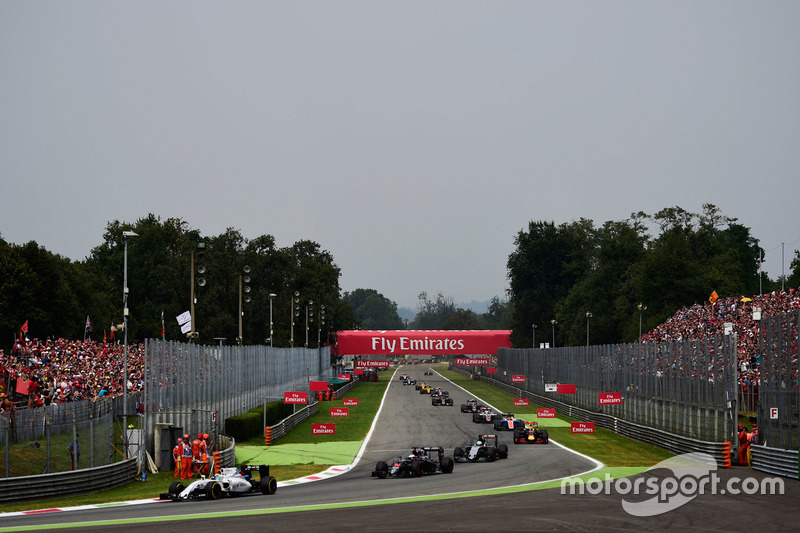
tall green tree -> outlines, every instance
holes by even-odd
[[[361,328],[368,330],[390,330],[401,329],[403,325],[397,311],[397,304],[373,289],[364,289],[358,288],[351,293],[345,292],[343,298],[352,306],[359,321]]]

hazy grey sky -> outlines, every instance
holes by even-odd
[[[0,1],[0,235],[17,245],[34,240],[49,250],[77,260],[89,255],[110,220],[134,221],[149,214],[181,218],[208,236],[236,227],[247,239],[271,233],[281,247],[310,238],[332,253],[342,270],[342,289],[374,288],[402,306],[415,306],[421,290],[453,297],[456,303],[502,296],[507,286],[506,263],[515,235],[533,219],[565,223],[583,217],[601,223],[677,205],[695,213],[710,202],[751,229],[768,253],[765,268],[773,278],[781,273],[781,242],[786,243],[786,270],[800,239],[800,2],[792,1],[381,1],[133,1]]]

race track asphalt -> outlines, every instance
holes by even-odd
[[[590,494],[563,494],[559,487],[540,490],[502,489],[514,485],[551,480],[590,471],[598,466],[592,461],[555,445],[510,446],[509,458],[495,463],[457,463],[453,473],[414,479],[379,479],[370,477],[376,461],[407,453],[412,446],[442,445],[450,456],[454,447],[463,445],[491,426],[474,425],[469,414],[461,414],[458,406],[470,396],[439,377],[422,376],[423,367],[404,367],[403,370],[448,389],[455,401],[455,407],[432,407],[429,398],[394,380],[387,391],[386,399],[360,462],[349,472],[329,480],[282,488],[273,496],[254,496],[208,502],[163,503],[59,513],[55,515],[11,517],[0,522],[0,532],[16,526],[33,529],[78,528],[84,531],[148,531],[188,527],[195,533],[218,531],[277,531],[284,532],[329,531],[676,531],[740,531],[757,523],[771,531],[796,530],[800,481],[782,478],[783,495],[700,494],[678,508],[652,516],[635,516],[623,508],[623,501],[639,502],[649,498],[618,494],[612,481],[608,492],[596,485]],[[714,471],[723,488],[729,480],[749,479],[754,485],[772,476],[743,468]],[[669,472],[661,469],[630,478],[665,478]],[[473,495],[475,490],[507,491],[501,494]],[[510,433],[500,433],[501,441],[511,443]],[[440,494],[463,493],[444,498]]]

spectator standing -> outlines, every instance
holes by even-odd
[[[72,470],[77,470],[80,457],[80,448],[78,440],[79,435],[77,433],[74,440],[69,444],[68,449],[69,454],[70,454]]]

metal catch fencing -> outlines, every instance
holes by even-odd
[[[737,375],[735,335],[719,335],[696,341],[675,341],[657,344],[638,343],[600,346],[539,349],[500,349],[495,379],[519,390],[546,397],[556,397],[562,403],[691,439],[708,442],[735,442],[734,433],[737,413],[736,387]],[[576,394],[558,394],[549,390],[555,384],[575,384]],[[600,393],[620,393],[619,403],[600,405]]]
[[[316,349],[298,348],[273,348],[266,346],[207,346],[169,341],[147,340],[145,347],[147,373],[144,388],[143,424],[145,437],[144,449],[152,453],[162,443],[156,443],[158,429],[172,426],[190,434],[207,433],[213,438],[223,433],[225,419],[241,414],[260,405],[282,399],[285,391],[309,391],[309,381],[324,380],[334,377],[334,369],[331,365],[329,346]]]

